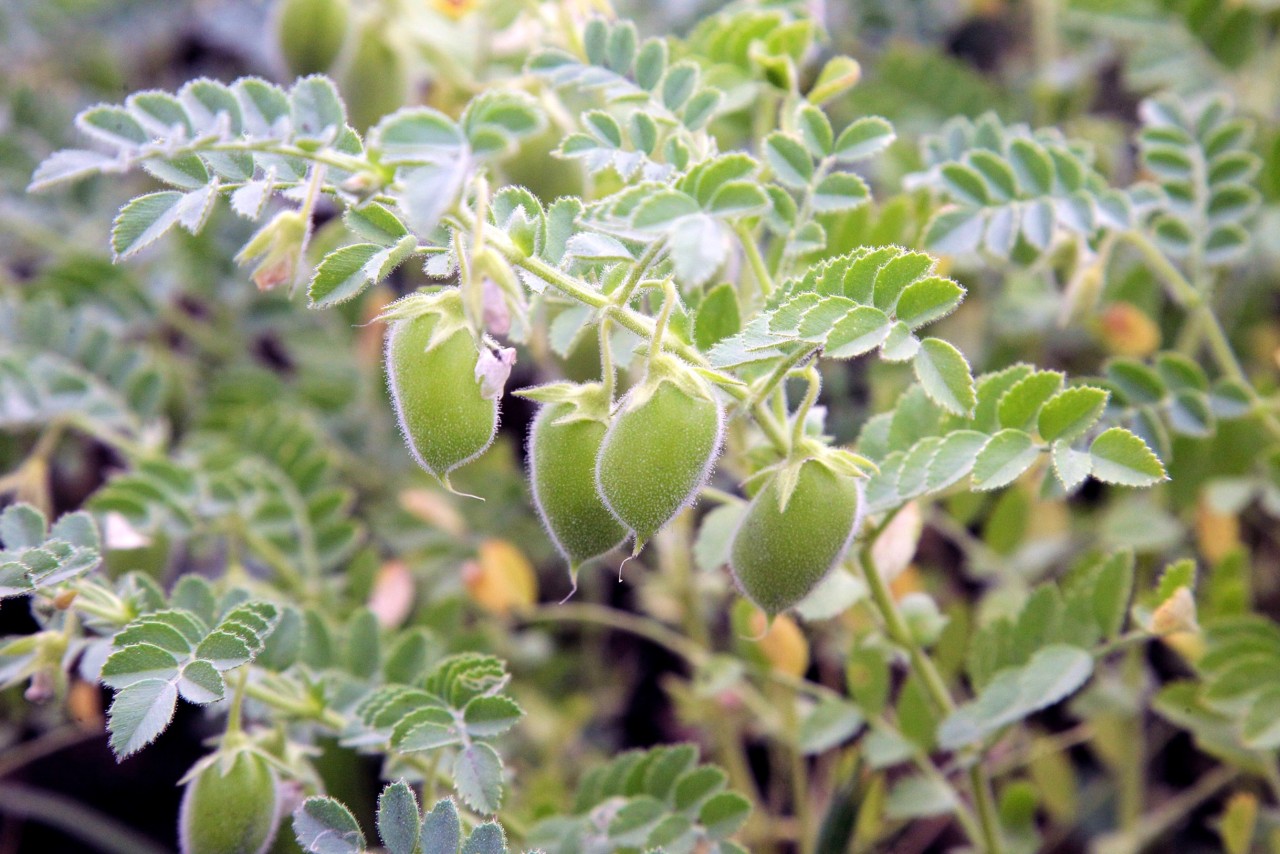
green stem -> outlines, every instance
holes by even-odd
[[[616,385],[616,370],[613,359],[611,339],[610,335],[611,319],[606,316],[600,322],[598,331],[601,368],[601,378],[607,405],[612,407]]]
[[[55,828],[72,837],[79,839],[91,849],[112,854],[165,854],[165,849],[130,827],[67,796],[13,783],[0,783],[0,812],[12,818],[34,820]]]
[[[665,248],[665,239],[659,238],[649,245],[633,267],[621,286],[613,297],[613,301],[619,306],[626,306],[630,301],[644,274],[656,261]]]
[[[1200,290],[1194,286],[1145,234],[1135,231],[1126,231],[1119,235],[1140,251],[1145,260],[1166,283],[1172,296],[1189,314],[1189,322],[1197,324],[1204,335],[1215,364],[1224,375],[1242,385],[1250,396],[1255,410],[1272,436],[1280,438],[1280,421],[1268,411],[1257,391],[1249,381],[1218,318]]]
[[[871,545],[876,540],[872,536],[857,556],[874,603],[890,638],[907,651],[913,670],[921,680],[926,691],[938,711],[944,716],[951,714],[957,708],[945,681],[935,664],[913,637],[872,557]],[[981,830],[981,839],[971,840],[980,843],[989,854],[998,854],[1002,849],[998,817],[990,781],[980,761],[975,761],[968,772]]]
[[[805,435],[805,424],[808,414],[817,400],[821,390],[821,378],[816,368],[811,364],[805,371],[805,378],[808,384],[805,396],[794,413],[790,443],[792,451],[800,447]]]
[[[742,246],[749,265],[756,280],[761,297],[767,299],[775,289],[775,283],[761,254],[757,243],[751,231],[742,221],[735,224],[734,229]]]

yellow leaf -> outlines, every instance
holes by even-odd
[[[484,609],[494,614],[503,615],[532,606],[537,600],[537,579],[531,563],[519,549],[508,541],[497,539],[487,539],[480,545],[477,561],[468,561],[463,570],[463,581],[473,600]]]

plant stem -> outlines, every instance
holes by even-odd
[[[1188,311],[1190,323],[1195,324],[1204,335],[1211,354],[1219,370],[1230,379],[1242,385],[1250,396],[1254,409],[1270,433],[1280,439],[1280,421],[1267,410],[1265,403],[1248,379],[1218,318],[1200,290],[1194,286],[1145,234],[1137,231],[1125,231],[1119,234],[1139,251],[1145,260],[1166,283],[1174,299]]]
[[[0,813],[14,818],[35,820],[52,827],[80,840],[92,849],[113,854],[165,854],[165,849],[132,828],[69,797],[63,795],[13,783],[0,783]]]
[[[735,232],[739,239],[758,286],[761,298],[766,300],[773,292],[776,286],[760,251],[757,243],[751,232],[743,222],[739,221],[734,227]]]
[[[659,238],[649,245],[635,264],[625,280],[613,297],[613,301],[620,306],[626,306],[630,301],[645,272],[654,264],[665,248],[665,239]]]
[[[817,400],[821,390],[821,378],[816,368],[811,364],[805,371],[805,378],[808,384],[805,396],[794,413],[790,443],[790,447],[793,451],[800,446],[805,434],[805,425],[808,414]]]
[[[955,703],[945,682],[933,661],[913,637],[872,557],[871,545],[876,538],[870,536],[857,557],[878,612],[890,638],[907,651],[913,669],[939,712],[947,716],[955,710]],[[982,834],[981,840],[977,840],[989,854],[998,854],[1002,849],[998,819],[990,781],[980,761],[975,761],[968,773]]]

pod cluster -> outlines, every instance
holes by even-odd
[[[531,428],[528,447],[529,472],[534,499],[543,523],[574,574],[582,563],[604,554],[632,538],[635,553],[685,507],[693,501],[710,476],[722,445],[724,425],[724,410],[705,381],[674,360],[664,359],[652,362],[647,378],[623,397],[612,411],[604,389],[598,384],[575,386],[560,384],[526,391],[526,395],[543,402]]]
[[[541,404],[529,432],[527,454],[532,493],[541,520],[575,577],[581,565],[632,541],[634,555],[696,497],[711,475],[723,443],[725,411],[707,381],[676,358],[662,353],[650,359],[645,379],[614,403],[604,385],[557,383],[520,392]],[[499,399],[508,364],[478,341],[466,323],[456,290],[410,299],[390,313],[386,347],[387,378],[401,429],[414,460],[448,487],[451,472],[485,452],[495,437],[499,419]],[[771,616],[794,606],[814,589],[844,555],[855,532],[860,502],[859,472],[841,464],[838,452],[805,442],[790,457],[756,478],[759,485],[730,541],[730,569],[743,594]]]

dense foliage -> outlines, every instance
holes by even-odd
[[[637,5],[638,24],[600,3],[282,0],[269,10],[226,1],[220,22],[161,3],[68,0],[8,9],[0,287],[0,618],[6,776],[103,729],[122,770],[168,743],[204,740],[175,810],[156,820],[186,852],[481,852],[972,850],[1146,850],[1177,834],[1236,853],[1280,847],[1280,627],[1274,622],[1280,480],[1279,325],[1274,318],[1280,107],[1273,81],[1280,16],[1268,2],[1087,2],[935,4],[740,2],[682,21],[665,3]],[[120,820],[38,788],[0,782],[0,813],[40,820],[98,850],[140,851],[154,844]],[[153,69],[123,47],[185,14],[200,52],[184,67],[169,30],[150,36],[171,65]]]

